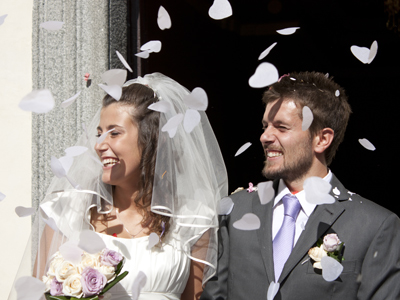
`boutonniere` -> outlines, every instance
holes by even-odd
[[[258,190],[258,188],[253,186],[253,185],[250,181],[249,186],[247,189],[247,193],[248,191],[250,193]]]

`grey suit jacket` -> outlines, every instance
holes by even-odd
[[[400,220],[395,214],[374,203],[355,194],[351,195],[333,174],[331,186],[341,191],[334,204],[318,205],[310,217],[291,254],[286,263],[279,279],[280,289],[275,299],[341,299],[400,299]],[[219,258],[216,276],[207,283],[201,299],[267,299],[267,292],[270,282],[274,280],[272,237],[272,223],[273,201],[262,206],[257,192],[249,193],[246,190],[230,195],[235,205],[230,215],[220,217],[219,244]],[[308,250],[316,244],[317,240],[329,233],[337,233],[339,239],[345,243],[343,267],[343,272],[334,282],[328,282],[323,279],[320,270],[313,268],[312,261],[308,259]],[[245,231],[234,228],[233,223],[249,212],[256,214],[261,221],[261,227],[257,230]],[[278,180],[273,185],[277,191]]]

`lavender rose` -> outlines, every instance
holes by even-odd
[[[58,282],[55,277],[54,277],[50,284],[50,293],[53,297],[54,296],[62,295],[63,285],[63,283],[62,282]]]
[[[113,250],[108,249],[104,249],[101,258],[101,262],[103,265],[110,266],[116,266],[120,263],[123,258],[121,254]]]
[[[328,234],[324,237],[323,241],[323,245],[324,249],[328,252],[332,252],[338,249],[338,248],[341,243],[337,235],[332,233],[333,234]]]
[[[86,267],[83,271],[81,275],[81,279],[82,289],[84,296],[85,297],[86,297],[94,295],[98,295],[103,289],[107,282],[107,279],[102,273],[95,269],[90,267]]]

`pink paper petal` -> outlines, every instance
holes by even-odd
[[[258,192],[261,204],[264,205],[268,203],[273,200],[275,195],[275,191],[273,187],[273,182],[271,181],[266,181],[268,182],[264,182],[258,183],[257,188],[258,186]]]
[[[120,51],[116,51],[116,53],[118,57],[125,67],[131,72],[133,72],[131,68],[125,59],[119,52]]]
[[[331,204],[335,202],[334,197],[329,194],[331,188],[331,184],[319,177],[310,177],[305,180],[303,187],[305,192],[306,200],[310,203],[318,205],[325,204]]]
[[[147,59],[149,56],[150,52],[148,51],[144,51],[142,52],[136,53],[135,56],[137,56],[141,58]]]
[[[62,156],[64,157],[60,157],[58,160],[61,164],[66,174],[67,174],[69,170],[73,163],[73,157],[69,156]]]
[[[169,119],[166,124],[161,128],[162,132],[168,132],[171,138],[175,135],[176,131],[177,128],[182,121],[183,121],[184,115],[180,113]],[[175,133],[171,136],[171,135],[175,129]],[[171,134],[170,132],[171,130]]]
[[[96,232],[89,230],[84,230],[80,233],[78,246],[83,250],[91,254],[94,254],[99,252],[103,250],[106,246],[103,240]]]
[[[4,23],[5,19],[8,15],[9,14],[5,14],[5,15],[0,16],[0,26]]]
[[[149,236],[149,244],[147,246],[147,250],[149,250],[159,243],[160,239],[158,235],[156,233],[152,232]]]
[[[72,157],[78,156],[82,154],[88,150],[88,148],[87,147],[79,146],[75,146],[65,149],[65,151],[66,155]]]
[[[240,220],[239,220],[233,223],[233,227],[240,230],[255,230],[260,228],[260,221],[258,217],[254,214],[252,213],[248,213],[244,215],[243,216]]]
[[[304,106],[302,110],[302,114],[303,118],[302,123],[302,130],[305,131],[310,127],[313,121],[313,114],[311,110],[308,106]]]
[[[328,256],[325,256],[321,258],[322,274],[323,279],[329,282],[336,280],[339,277],[343,270],[343,266],[338,261],[333,258]]]
[[[153,40],[151,41],[150,41],[141,46],[140,50],[142,51],[146,51],[146,49],[149,53],[156,52],[160,52],[162,46],[161,41],[157,40]]]
[[[33,215],[35,212],[36,211],[35,208],[31,207],[29,207],[17,206],[15,209],[15,213],[20,217],[25,217]]]
[[[98,84],[105,92],[116,100],[119,101],[121,97],[122,93],[122,87],[117,85],[113,85],[109,86],[108,85]]]
[[[4,200],[6,196],[6,195],[1,192],[0,193],[0,201]]]
[[[267,294],[267,300],[273,300],[279,290],[280,286],[279,282],[275,283],[276,282],[272,281],[269,286]]]
[[[219,215],[228,215],[232,212],[234,205],[234,204],[231,198],[229,197],[223,197],[219,202],[217,207],[217,211]]]
[[[147,281],[147,276],[141,271],[139,271],[137,276],[132,284],[132,288],[131,293],[132,291],[132,297],[131,295],[132,300],[138,300],[139,298],[140,292],[145,285]]]
[[[63,166],[62,164],[56,157],[52,156],[51,157],[51,168],[53,172],[56,177],[61,178],[66,176],[66,171]]]
[[[208,105],[208,98],[206,93],[203,88],[197,87],[192,91],[192,92],[184,97],[185,104],[189,107],[200,111],[204,111],[207,109]]]
[[[232,8],[230,3],[226,0],[214,0],[213,4],[210,8],[208,13],[211,18],[216,20],[220,20],[228,17],[232,15]]]
[[[248,149],[252,144],[253,143],[247,142],[238,149],[235,155],[235,157],[239,155]]]
[[[65,108],[71,105],[79,96],[81,92],[76,93],[75,95],[61,103],[61,107]]]
[[[165,101],[159,101],[157,102],[152,104],[148,106],[148,110],[149,109],[160,112],[166,113],[172,110],[172,106],[169,102]]]
[[[65,22],[57,21],[48,21],[40,24],[40,27],[50,31],[56,31],[61,29],[64,23]]]
[[[36,113],[46,113],[52,110],[55,104],[55,102],[52,95],[50,91],[46,89],[42,90],[35,90],[30,93],[27,95],[20,101],[19,106],[22,110],[35,112]]]
[[[261,53],[258,59],[259,60],[261,60],[266,57],[275,46],[278,43],[276,42],[271,45],[265,50]]]
[[[274,65],[270,63],[264,62],[257,67],[257,68],[254,74],[250,77],[249,82],[250,87],[257,88],[262,88],[272,84],[278,81],[279,77],[278,71]]]
[[[59,251],[62,256],[64,260],[68,261],[73,264],[80,264],[83,252],[83,251],[78,245],[75,241],[68,241],[59,247]]]
[[[376,149],[374,145],[367,139],[363,138],[358,140],[361,145],[368,150],[373,151],[377,150]]]
[[[101,76],[103,82],[110,86],[116,85],[122,87],[126,80],[127,76],[127,71],[122,69],[112,69],[103,73]]]
[[[114,128],[111,129],[104,133],[98,138],[96,143],[99,144],[100,144],[104,141],[108,134],[110,132],[116,129]]]
[[[17,300],[38,300],[42,297],[44,293],[46,288],[44,282],[41,281],[41,280],[31,276],[25,276],[17,279],[15,283],[14,287],[17,293]]]
[[[183,125],[186,132],[189,133],[200,123],[201,119],[200,113],[196,110],[192,109],[187,109],[187,110],[184,116]]]
[[[165,8],[162,6],[159,7],[158,14],[157,23],[160,29],[162,30],[171,28],[172,23],[169,15]]]
[[[281,30],[276,30],[276,32],[282,35],[290,35],[296,32],[297,29],[300,29],[300,27],[288,27],[290,28],[280,29]]]

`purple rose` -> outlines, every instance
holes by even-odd
[[[62,282],[58,282],[55,277],[54,277],[50,284],[50,293],[53,297],[54,296],[62,295],[63,284]]]
[[[341,243],[341,242],[338,237],[337,234],[331,233],[333,234],[328,234],[324,237],[323,242],[323,248],[328,252],[332,252],[338,249],[338,248]]]
[[[104,248],[101,258],[101,262],[103,265],[110,266],[116,266],[120,263],[123,258],[121,254],[117,252],[106,248],[105,250]]]
[[[81,278],[82,290],[85,298],[86,297],[94,295],[98,295],[103,289],[107,282],[106,276],[102,274],[102,273],[95,269],[90,267],[86,267],[83,271],[81,275],[83,276]]]

